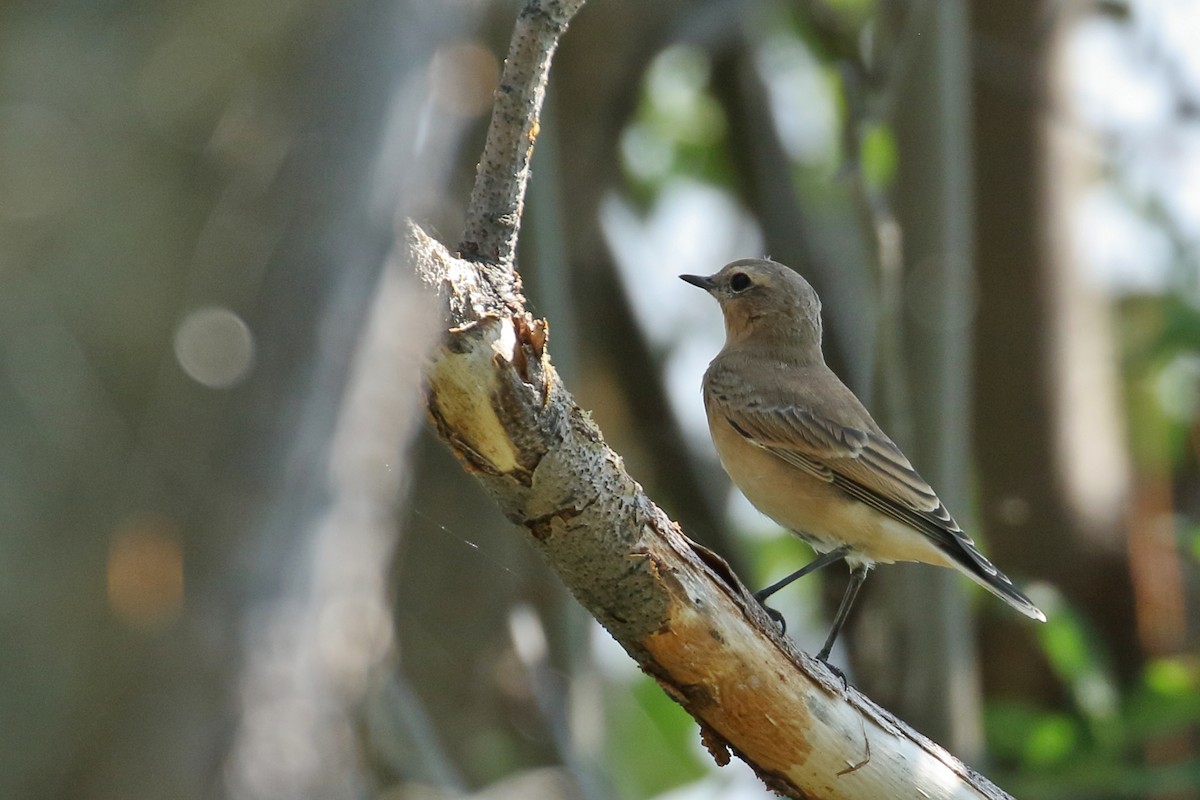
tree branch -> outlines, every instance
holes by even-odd
[[[460,252],[469,260],[498,265],[502,268],[498,277],[511,277],[519,229],[533,148],[539,129],[540,116],[550,64],[558,42],[571,18],[582,6],[585,0],[530,0],[518,17],[495,100],[484,151],[480,160],[469,206]]]
[[[459,260],[410,221],[405,245],[417,275],[439,298],[447,331],[428,362],[426,399],[431,419],[443,439],[562,578],[576,597],[648,673],[700,723],[703,740],[719,765],[737,753],[774,790],[791,797],[866,798],[1006,798],[1002,791],[841,680],[782,636],[721,558],[690,541],[644,493],[562,384],[546,351],[548,325],[527,313],[512,260],[533,139],[550,57],[576,3],[540,3],[533,1],[518,20],[470,210],[464,247],[473,261]]]

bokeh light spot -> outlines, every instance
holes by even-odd
[[[445,45],[436,51],[430,64],[429,73],[430,90],[434,103],[446,113],[465,118],[478,117],[491,109],[493,94],[499,83],[500,68],[496,57],[486,48],[473,40]]]
[[[1052,714],[1038,720],[1029,734],[1025,749],[1026,761],[1032,765],[1045,767],[1062,761],[1078,746],[1079,734],[1073,721],[1064,715]]]
[[[1193,669],[1180,659],[1159,659],[1147,665],[1145,673],[1145,683],[1155,693],[1168,697],[1187,698],[1189,694],[1195,691],[1196,679]]]
[[[129,521],[117,530],[110,544],[107,567],[107,595],[110,609],[123,623],[138,630],[155,631],[163,629],[176,619],[182,607],[184,590],[183,557],[177,526],[168,517],[146,516]]]
[[[175,335],[175,354],[182,369],[194,380],[211,388],[229,388],[241,382],[251,370],[254,356],[254,343],[252,334],[241,318],[226,308],[209,307],[193,311],[184,318]]]
[[[1000,500],[997,511],[1000,519],[1006,524],[1012,526],[1026,525],[1031,517],[1031,510],[1029,502],[1025,498],[1015,495],[1009,495]]]

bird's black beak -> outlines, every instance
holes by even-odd
[[[710,292],[715,288],[715,282],[709,277],[685,274],[678,276],[681,280]]]

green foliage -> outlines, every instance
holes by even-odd
[[[621,137],[622,160],[631,186],[643,199],[652,194],[669,178],[684,175],[713,183],[727,183],[732,170],[722,145],[726,134],[726,120],[720,105],[709,90],[711,66],[707,53],[695,47],[676,45],[666,49],[655,58],[647,71],[639,104],[633,120]]]
[[[1069,690],[1077,708],[1087,720],[1095,723],[1110,719],[1114,713],[1117,700],[1116,683],[1097,634],[1090,630],[1081,616],[1072,609],[1060,603],[1048,614],[1049,620],[1037,630],[1040,642],[1056,674]]]
[[[707,764],[699,759],[697,731],[695,721],[662,690],[654,680],[647,676],[641,676],[630,685],[628,693],[610,697],[606,763],[622,765],[620,771],[611,775],[621,797],[631,800],[652,796],[674,787],[699,779],[707,773]]]
[[[755,541],[749,553],[755,567],[756,589],[760,583],[764,585],[781,577],[783,573],[797,569],[813,559],[814,555],[812,549],[797,537],[789,535],[781,531],[780,534]]]
[[[1188,456],[1192,426],[1200,409],[1197,398],[1200,394],[1200,310],[1177,295],[1130,298],[1121,307],[1121,335],[1131,447],[1138,466],[1151,475],[1164,475],[1177,469]]]
[[[1158,299],[1163,321],[1159,334],[1152,342],[1152,352],[1159,354],[1185,352],[1196,352],[1200,347],[1200,309],[1177,294],[1170,294]]]
[[[1200,773],[1200,759],[1166,759],[1156,764],[1152,752],[1187,740],[1200,724],[1200,661],[1190,657],[1151,661],[1133,685],[1120,690],[1112,678],[1105,647],[1097,633],[1084,623],[1081,614],[1058,601],[1040,637],[1045,654],[1073,700],[1067,712],[1001,701],[988,706],[985,721],[990,751],[1001,767],[991,773],[998,783],[1021,798],[1142,797],[1154,792],[1194,789]]]
[[[1187,548],[1191,556],[1196,562],[1200,563],[1200,524],[1193,523],[1189,524],[1185,523],[1181,523],[1182,530],[1181,537]]]
[[[876,123],[867,125],[861,136],[860,145],[860,166],[863,178],[870,187],[880,189],[890,186],[896,172],[898,161],[897,145],[891,130],[887,125]]]
[[[1076,752],[1084,736],[1083,727],[1078,719],[1064,714],[1040,711],[1021,705],[1000,702],[988,707],[985,722],[993,752],[1020,765],[1022,770],[1042,771],[1063,763]]]
[[[842,19],[845,26],[857,28],[867,23],[874,17],[877,5],[876,0],[827,0],[826,5]]]

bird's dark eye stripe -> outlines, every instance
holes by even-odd
[[[730,288],[735,292],[740,292],[750,287],[751,281],[749,277],[744,273],[739,272],[733,274],[730,278]]]

